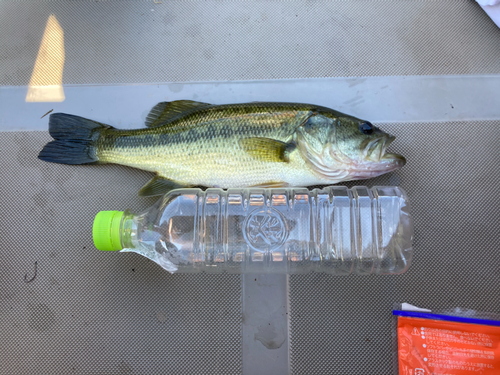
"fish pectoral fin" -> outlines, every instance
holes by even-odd
[[[271,162],[288,162],[289,160],[288,153],[295,148],[295,143],[287,143],[273,139],[261,137],[252,137],[250,138],[243,138],[239,140],[239,144],[246,152],[257,160]]]
[[[146,184],[140,189],[138,195],[141,196],[149,196],[162,195],[172,190],[185,187],[185,186],[181,185],[174,181],[164,178],[160,176],[155,176]]]
[[[146,118],[145,125],[148,127],[154,127],[162,125],[185,112],[192,110],[196,108],[209,106],[212,104],[206,103],[187,100],[177,100],[179,101],[165,102],[161,102],[154,106],[149,113]]]
[[[260,184],[252,185],[249,187],[258,188],[279,188],[291,186],[287,183],[282,181],[271,181],[269,182],[264,183]]]

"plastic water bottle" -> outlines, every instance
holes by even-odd
[[[181,189],[172,191],[164,196],[146,212],[139,214],[117,211],[100,211],[95,218],[93,230],[94,243],[97,249],[134,252],[149,258],[170,272],[289,273],[326,272],[332,274],[400,274],[408,269],[412,256],[413,226],[406,195],[400,187],[355,187],[351,189],[339,186],[321,189],[285,188],[270,189],[248,188],[223,190],[219,189]]]

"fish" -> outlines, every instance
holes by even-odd
[[[49,133],[54,140],[46,144],[39,154],[39,159],[49,162],[68,164],[113,163],[141,169],[155,173],[154,177],[138,192],[140,196],[160,195],[177,188],[197,186],[227,188],[244,187],[303,187],[334,184],[346,181],[371,178],[401,168],[407,162],[403,156],[386,152],[387,147],[396,139],[369,122],[325,107],[310,104],[262,102],[217,105],[186,100],[157,103],[147,115],[144,129],[121,130],[105,124],[74,115],[62,113],[51,114],[49,120]]]

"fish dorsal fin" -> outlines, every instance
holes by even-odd
[[[148,127],[155,127],[161,125],[175,117],[185,112],[198,108],[199,108],[211,105],[209,103],[205,103],[188,100],[177,100],[179,101],[165,102],[161,102],[154,106],[149,113],[146,118],[145,125]]]
[[[171,190],[186,187],[174,181],[164,178],[160,176],[155,176],[145,185],[141,188],[138,194],[140,196],[150,196],[161,195],[165,194]]]
[[[257,160],[269,162],[289,162],[288,153],[295,148],[295,143],[286,143],[278,140],[260,137],[252,137],[250,138],[244,138],[239,141],[240,146],[250,155]]]

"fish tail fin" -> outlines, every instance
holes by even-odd
[[[96,122],[82,117],[61,113],[51,114],[49,121],[49,134],[55,139],[45,145],[39,154],[38,158],[45,161],[66,164],[84,164],[96,162],[99,160],[97,153],[96,142],[100,135],[100,130],[112,128],[111,126]]]

